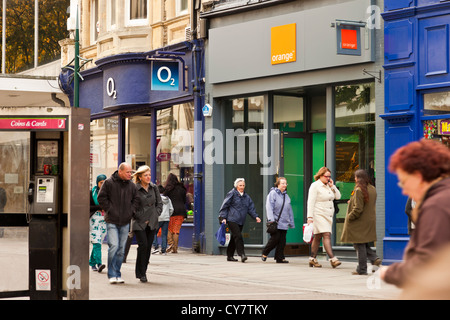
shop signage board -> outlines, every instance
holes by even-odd
[[[438,128],[438,133],[441,135],[450,135],[450,119],[446,119],[444,120],[439,120]]]
[[[151,90],[170,91],[179,91],[179,62],[159,61],[152,61],[151,84]]]
[[[284,25],[273,27],[271,29],[271,64],[273,65],[291,62],[296,62],[296,22],[291,24]]]
[[[67,117],[63,116],[64,117],[0,117],[0,130],[52,130],[67,131]]]

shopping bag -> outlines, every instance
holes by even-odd
[[[216,233],[215,236],[220,245],[225,245],[226,241],[226,227],[225,223],[222,223],[220,227]]]
[[[308,224],[303,224],[303,239],[305,243],[311,243],[311,242],[313,238],[313,223]]]

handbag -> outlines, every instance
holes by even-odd
[[[223,246],[226,242],[226,227],[225,223],[222,223],[220,227],[216,233],[215,235],[217,240],[219,243],[219,244]]]
[[[283,210],[285,202],[285,194],[283,194],[283,203],[277,220],[275,221],[268,221],[266,224],[267,229],[266,232],[270,234],[273,234],[277,232],[278,228],[278,222],[281,216],[281,214]]]

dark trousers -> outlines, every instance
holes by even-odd
[[[244,243],[243,239],[242,234],[243,225],[240,225],[234,222],[228,221],[227,222],[227,223],[231,233],[231,238],[227,248],[227,256],[229,257],[233,257],[234,255],[235,250],[239,256],[245,255],[244,248]]]
[[[137,251],[136,265],[135,270],[136,278],[140,278],[146,275],[147,268],[150,258],[151,252],[151,248],[156,230],[151,230],[148,225],[144,230],[138,230],[134,232],[138,246]]]
[[[357,272],[360,273],[367,273],[367,258],[372,263],[378,258],[375,252],[370,247],[369,243],[354,243],[353,245],[356,251],[358,260]]]
[[[272,234],[270,238],[262,252],[263,255],[268,256],[271,251],[276,247],[274,259],[277,261],[281,261],[285,259],[284,252],[284,251],[286,244],[286,238],[287,230],[282,230],[278,229],[276,233]]]

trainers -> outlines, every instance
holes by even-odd
[[[125,282],[122,278],[118,277],[116,279],[117,283],[124,283]]]
[[[117,278],[115,277],[111,277],[113,278],[109,278],[109,280],[110,284],[114,284],[118,283],[117,280]]]
[[[155,254],[159,252],[159,250],[160,249],[156,248],[152,251],[152,254]]]
[[[96,266],[92,266],[92,271],[98,271],[97,267]]]

